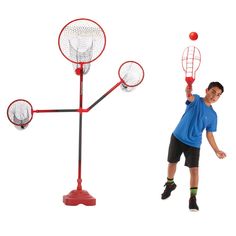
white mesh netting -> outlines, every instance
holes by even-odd
[[[32,107],[30,103],[24,100],[17,100],[13,102],[12,102],[8,108],[7,113],[8,118],[14,125],[22,127],[22,128],[28,124],[32,119],[33,114],[32,111]]]
[[[101,54],[105,48],[106,40],[105,34],[102,28],[98,24],[93,21],[86,19],[79,19],[71,22],[66,25],[62,30],[59,36],[59,46],[62,53],[67,59],[73,63],[78,64],[82,64],[80,63],[86,64],[91,62],[97,59]],[[84,70],[85,74],[89,67],[89,66],[84,66]]]
[[[141,66],[141,65],[136,62],[132,61],[129,61],[122,64],[119,70],[119,76],[122,81],[121,88],[125,91],[132,91],[134,87],[138,86],[143,80],[144,76],[144,72],[142,67]]]

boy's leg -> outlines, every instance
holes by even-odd
[[[190,188],[197,188],[198,186],[199,176],[198,171],[198,167],[192,167],[194,168],[189,168],[190,170]]]
[[[189,205],[189,209],[193,211],[198,211],[199,209],[198,205],[197,204],[196,196],[198,187],[198,179],[199,181],[198,171],[200,152],[200,148],[197,148],[186,145],[184,153],[186,160],[185,159],[185,164],[188,168],[189,166],[190,174],[190,194]]]
[[[199,176],[198,173],[198,167],[192,167],[194,168],[190,168],[190,194],[189,205],[189,209],[193,211],[198,211],[199,209],[198,204],[197,206],[196,198],[198,187]]]
[[[162,199],[164,199],[168,198],[171,194],[172,191],[176,188],[176,184],[174,182],[174,177],[176,170],[177,163],[169,163],[168,166],[168,174],[167,181],[164,186],[165,186],[165,189],[161,196]]]
[[[168,166],[168,179],[174,179],[174,176],[176,171],[177,163],[169,163]]]
[[[168,166],[167,181],[164,186],[165,186],[165,190],[164,191],[161,195],[161,198],[164,199],[168,198],[171,194],[172,191],[176,188],[176,184],[174,182],[174,176],[176,171],[176,167],[182,153],[181,142],[175,138],[175,137],[172,133],[171,137],[170,144],[169,143],[168,157],[167,159],[169,163]]]

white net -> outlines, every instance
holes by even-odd
[[[182,57],[182,65],[185,72],[186,77],[190,77],[195,78],[195,74],[199,67],[201,62],[201,56],[200,52],[198,48],[194,46],[188,46],[184,51]]]
[[[91,61],[93,53],[93,42],[89,45],[87,40],[83,40],[83,38],[76,43],[78,43],[77,48],[74,48],[74,46],[72,46],[72,42],[70,40],[69,43],[70,53],[70,57],[74,59],[79,62],[86,61]],[[88,73],[91,64],[90,63],[88,64],[83,64],[83,73],[86,74]],[[81,66],[82,65],[73,63],[74,70],[81,67]],[[81,48],[85,49],[80,51],[79,51],[80,47]],[[74,45],[76,44],[75,42]],[[80,46],[81,44],[81,47]]]
[[[119,76],[122,81],[121,87],[123,91],[127,91],[127,92],[131,91],[143,81],[144,76],[144,72],[142,67],[141,66],[141,65],[136,62],[132,61],[129,61],[122,64],[119,70]]]
[[[31,120],[32,118],[32,106],[27,101],[23,100],[17,100],[10,104],[10,105],[8,108],[7,113],[9,120],[15,125],[20,128],[24,129]]]
[[[98,58],[101,54],[105,48],[106,38],[103,30],[98,24],[93,21],[86,19],[79,19],[71,22],[64,27],[61,32],[59,36],[59,46],[62,53],[68,60],[75,64],[81,64],[81,63],[86,64],[91,62]],[[90,66],[84,66],[84,72],[87,73]]]

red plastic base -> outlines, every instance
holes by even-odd
[[[65,205],[74,206],[81,204],[83,204],[87,206],[92,206],[96,205],[96,199],[90,195],[87,191],[83,190],[72,190],[68,195],[64,195],[63,197],[63,201]]]

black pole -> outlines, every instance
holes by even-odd
[[[43,113],[58,112],[78,112],[78,109],[49,109],[45,110],[35,110],[32,112],[39,113]]]
[[[113,91],[121,84],[123,83],[121,81],[116,84],[109,90],[97,100],[91,105],[89,107],[87,110],[89,111],[90,110],[95,106],[101,101],[108,95]]]

